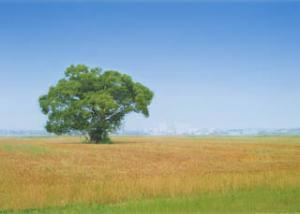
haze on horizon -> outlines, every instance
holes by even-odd
[[[85,64],[91,66],[100,66],[104,69],[114,69],[131,75],[133,79],[142,82],[156,93],[150,109],[150,117],[146,119],[139,115],[130,115],[125,122],[127,129],[153,128],[166,124],[200,128],[291,128],[300,127],[300,70],[300,2],[293,1],[285,2],[273,1],[259,2],[196,2],[182,3],[178,2],[152,3],[110,3],[106,2],[74,3],[70,1],[65,3],[54,2],[42,3],[0,3],[0,129],[43,129],[46,119],[39,110],[38,97],[44,93],[63,76],[64,69],[71,64]]]

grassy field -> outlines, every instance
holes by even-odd
[[[82,144],[78,138],[47,138],[42,139],[34,138],[23,139],[0,138],[0,212],[9,213],[15,211],[19,213],[194,213],[202,212],[223,213],[241,212],[252,213],[258,212],[263,213],[300,213],[300,137],[274,137],[220,138],[165,137],[115,137],[113,145],[100,145]]]

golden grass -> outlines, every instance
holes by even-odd
[[[148,198],[164,196],[172,197],[195,194],[202,192],[220,191],[261,186],[266,186],[272,188],[285,188],[289,186],[300,186],[300,137],[230,138],[195,138],[173,137],[115,137],[113,145],[101,145],[81,144],[78,138],[19,139],[7,138],[0,138],[0,210],[10,209],[17,210],[22,209],[64,205],[75,203],[113,203],[142,198]]]

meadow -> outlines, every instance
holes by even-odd
[[[56,137],[52,138],[0,138],[0,212],[5,213],[200,213],[300,213],[300,137],[164,137],[113,137],[113,144],[100,145],[86,144],[82,143],[82,139],[73,137]]]

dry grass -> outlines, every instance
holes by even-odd
[[[277,138],[273,137],[259,138],[209,138],[153,137],[115,137],[113,145],[99,145],[81,144],[78,138],[21,139],[0,138],[0,210],[11,209],[17,210],[22,209],[55,206],[77,203],[112,203],[135,199],[165,196],[172,197],[195,194],[202,192],[222,191],[263,186],[273,188],[300,187],[300,137],[285,137]]]

